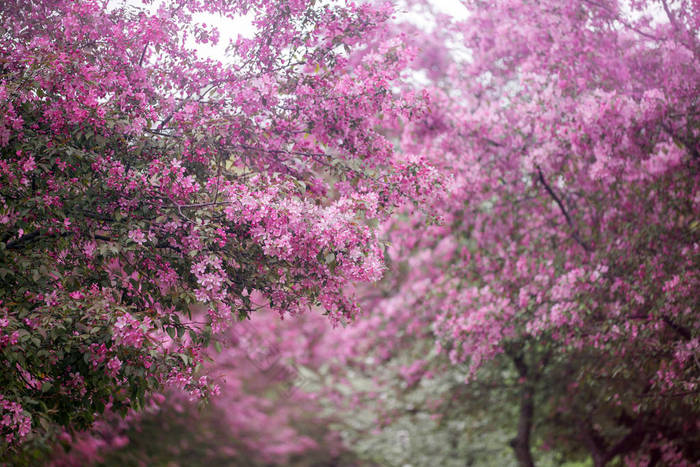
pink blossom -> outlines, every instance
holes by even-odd
[[[146,240],[145,234],[139,229],[135,229],[128,232],[128,238],[140,245],[144,244]]]

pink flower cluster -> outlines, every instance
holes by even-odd
[[[8,400],[4,395],[0,394],[0,425],[2,434],[5,442],[10,443],[14,443],[22,441],[30,433],[32,425],[30,416],[23,410],[22,404]]]

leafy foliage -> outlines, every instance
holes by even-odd
[[[386,78],[403,66],[392,48],[359,65],[348,63],[345,50],[373,32],[388,18],[390,8],[322,5],[315,2],[165,2],[138,6],[92,0],[84,2],[11,0],[0,5],[0,282],[0,336],[3,425],[3,450],[13,449],[24,440],[47,436],[57,429],[85,429],[106,406],[119,413],[144,405],[146,395],[168,383],[184,389],[194,397],[206,397],[217,389],[193,374],[212,338],[262,305],[286,316],[309,310],[326,312],[334,323],[353,317],[357,308],[350,284],[378,279],[383,272],[382,249],[373,228],[392,206],[429,188],[427,169],[418,162],[394,163],[390,141],[375,129],[380,118],[395,119],[419,103],[394,98]],[[259,34],[232,42],[225,62],[201,58],[190,45],[217,42],[217,34],[196,18],[209,13],[230,20],[248,13],[254,15]],[[261,296],[258,306],[251,303],[252,293]]]

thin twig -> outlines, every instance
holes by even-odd
[[[148,40],[145,45],[141,54],[140,59],[138,63],[138,66],[141,67],[144,59],[147,48],[149,44]]]

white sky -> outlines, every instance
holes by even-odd
[[[459,20],[465,19],[468,15],[467,9],[463,6],[459,0],[433,0],[435,7],[440,10],[444,13],[449,14],[453,16]]]
[[[217,45],[206,44],[197,46],[199,54],[203,57],[219,60],[224,58],[226,49],[230,41],[235,41],[239,35],[246,37],[252,37],[256,31],[252,24],[253,18],[252,13],[233,20],[210,14],[195,15],[195,22],[215,25],[219,31],[219,41]],[[467,9],[462,5],[460,0],[430,0],[436,10],[454,17],[459,20],[465,19],[468,15]],[[432,24],[428,21],[424,20],[420,15],[413,12],[402,13],[411,21],[422,27],[431,28]],[[646,13],[651,15],[654,22],[665,21],[666,19],[663,11],[659,5],[655,5],[655,8],[650,8]],[[142,6],[140,0],[109,0],[110,5],[128,4]],[[629,7],[629,1],[622,0],[622,9],[632,18],[639,17],[638,13],[632,13]],[[160,2],[155,1],[147,8],[154,12]],[[194,39],[189,42],[194,47]],[[161,0],[167,2],[172,0]]]
[[[219,42],[215,47],[210,44],[197,46],[198,50],[202,56],[214,59],[222,59],[225,54],[225,50],[231,40],[235,41],[239,35],[246,37],[251,37],[255,34],[255,29],[252,23],[253,19],[253,15],[249,14],[233,20],[219,17],[211,14],[205,15],[204,14],[195,16],[195,21],[209,25],[216,25],[219,30]],[[443,13],[451,15],[458,19],[463,19],[467,17],[467,9],[461,4],[460,0],[431,0],[436,9]],[[409,13],[409,15],[414,22],[421,24],[421,18],[414,14]]]

